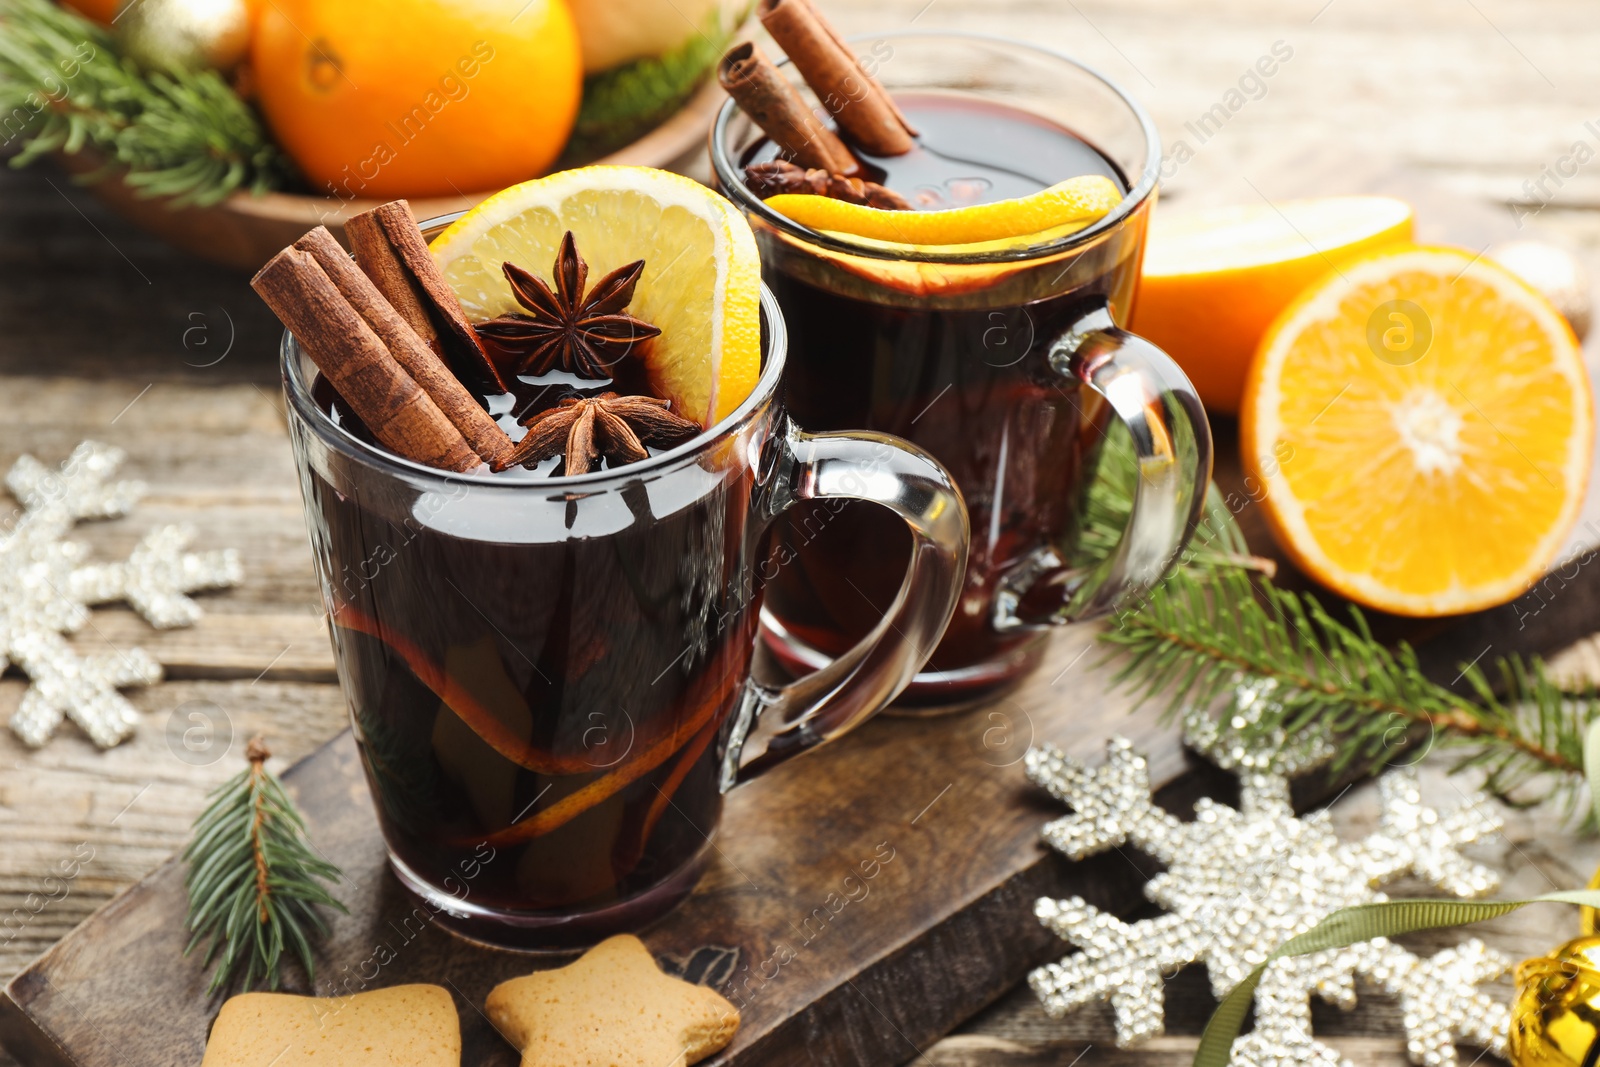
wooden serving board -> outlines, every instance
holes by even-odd
[[[1117,854],[1069,869],[1045,857],[1036,836],[1052,805],[1025,783],[1019,760],[1031,740],[1051,738],[1093,757],[1113,731],[1129,733],[1150,748],[1157,780],[1170,782],[1184,770],[1178,748],[1148,713],[1130,721],[1125,702],[1109,697],[1086,629],[1057,642],[1049,662],[1014,696],[985,711],[934,720],[879,719],[837,745],[783,767],[731,795],[706,875],[689,901],[644,936],[659,956],[710,969],[748,1003],[728,1063],[888,1063],[914,1057],[922,1044],[998,995],[1052,946],[1030,917],[1031,900],[1042,892],[1076,891],[1112,908],[1134,898],[1141,874]],[[218,1002],[204,998],[205,977],[196,959],[183,960],[183,866],[174,861],[112,902],[9,986],[0,1033],[25,1063],[188,1065],[197,1064]],[[492,984],[546,963],[536,956],[483,949],[444,932],[415,909],[389,873],[352,737],[346,733],[291,770],[285,780],[307,816],[312,840],[346,870],[341,894],[354,914],[336,919],[316,988],[367,972],[381,945],[395,956],[376,979],[378,985],[429,980],[457,993],[468,1064],[514,1064],[517,1058],[478,1013]]]
[[[214,205],[175,207],[167,200],[147,197],[114,178],[91,185],[95,194],[118,214],[173,245],[202,258],[237,269],[255,271],[278,251],[317,225],[325,225],[342,238],[344,223],[353,216],[381,205],[383,200],[282,192],[262,193],[239,192]],[[727,96],[710,74],[679,110],[632,142],[592,162],[596,164],[669,167],[702,147],[707,129]],[[492,193],[492,189],[468,194],[410,199],[410,207],[419,221],[469,209]],[[57,162],[69,173],[80,177],[104,169],[104,161],[91,152],[56,155]]]
[[[1013,986],[1031,967],[1063,950],[1031,917],[1034,897],[1074,893],[1119,913],[1138,907],[1149,862],[1126,849],[1070,865],[1041,847],[1038,829],[1061,810],[1025,781],[1020,762],[1029,743],[1051,741],[1092,760],[1112,734],[1130,737],[1147,755],[1162,805],[1181,812],[1196,795],[1228,796],[1228,779],[1187,760],[1172,729],[1113,689],[1091,626],[1058,632],[1044,665],[1015,692],[977,710],[938,719],[884,718],[731,794],[705,878],[684,905],[642,935],[666,965],[723,989],[744,1004],[743,1023],[733,1045],[714,1062],[739,1065],[892,1063],[913,1060],[932,1041]],[[15,979],[0,1002],[0,1038],[24,1063],[92,1067],[197,1065],[216,1008],[197,960],[184,958],[182,866],[171,861],[91,917]],[[415,909],[388,872],[352,738],[346,733],[291,769],[285,779],[307,815],[312,839],[347,872],[341,892],[353,914],[335,919],[318,974],[319,993],[423,980],[446,984],[458,999],[468,1064],[511,1065],[517,1058],[480,1013],[485,994],[495,982],[561,960],[493,950],[456,939]],[[1463,660],[1511,651],[1546,651],[1600,629],[1600,568],[1581,563],[1564,567],[1518,603],[1473,617],[1425,623],[1378,620],[1385,633],[1414,641],[1435,676],[1450,683]],[[1393,191],[1417,199],[1423,238],[1480,247],[1510,230],[1510,220],[1420,189],[1406,175],[1353,175],[1344,161],[1298,161],[1255,179],[1264,194],[1278,198],[1314,191]],[[1568,557],[1600,548],[1600,495],[1593,491]],[[1219,480],[1227,490],[1238,483],[1231,425],[1219,423]],[[1269,546],[1252,507],[1239,514],[1258,549]],[[323,668],[314,655],[295,669],[313,677]]]

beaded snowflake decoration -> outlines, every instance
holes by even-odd
[[[1032,749],[1025,758],[1028,775],[1074,812],[1045,826],[1045,841],[1073,860],[1130,843],[1168,867],[1147,883],[1144,894],[1166,913],[1128,924],[1078,898],[1037,900],[1035,914],[1046,927],[1082,951],[1035,970],[1028,980],[1050,1015],[1058,1017],[1094,1001],[1111,1001],[1118,1046],[1130,1047],[1163,1033],[1163,976],[1195,961],[1205,963],[1213,991],[1220,1000],[1276,947],[1341,907],[1387,899],[1376,887],[1408,873],[1462,898],[1480,895],[1497,886],[1496,874],[1462,856],[1457,849],[1498,829],[1501,821],[1479,797],[1444,816],[1422,804],[1416,777],[1409,769],[1388,772],[1379,782],[1384,809],[1378,830],[1360,842],[1343,842],[1334,835],[1327,810],[1297,818],[1290,805],[1289,780],[1331,759],[1331,749],[1320,737],[1247,750],[1206,715],[1189,716],[1184,731],[1189,746],[1241,779],[1239,810],[1205,799],[1196,804],[1196,820],[1186,824],[1153,805],[1147,764],[1124,739],[1112,740],[1106,763],[1091,770],[1052,747]],[[1311,995],[1345,1007],[1354,1005],[1356,977],[1367,980],[1401,1001],[1410,1059],[1421,1066],[1452,1067],[1457,1063],[1454,1037],[1503,1055],[1510,1016],[1507,1007],[1473,988],[1508,971],[1512,961],[1475,940],[1425,959],[1386,939],[1273,962],[1255,992],[1255,1029],[1235,1042],[1231,1062],[1236,1067],[1347,1064],[1333,1049],[1312,1037]],[[1231,715],[1248,716],[1269,691],[1242,689]]]
[[[15,664],[31,682],[10,722],[12,730],[31,748],[44,745],[64,718],[70,718],[103,749],[120,743],[135,729],[139,716],[118,688],[153,684],[161,679],[161,666],[138,647],[106,654],[78,655],[64,638],[88,623],[90,606],[123,600],[155,628],[169,628],[193,624],[202,611],[185,593],[238,584],[243,574],[234,549],[196,554],[184,551],[193,535],[186,527],[166,526],[151,531],[123,562],[89,563],[87,546],[64,539],[78,521],[126,515],[145,491],[141,482],[112,479],[125,457],[121,449],[86,441],[56,470],[25,454],[6,475],[5,485],[23,507],[0,532],[0,670]]]

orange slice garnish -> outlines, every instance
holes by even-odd
[[[745,219],[723,198],[698,182],[670,172],[642,167],[594,166],[563,171],[509,188],[480,203],[436,238],[429,247],[472,322],[520,311],[502,274],[501,263],[508,260],[545,277],[565,232],[570,230],[594,280],[635,259],[646,261],[628,312],[663,330],[644,355],[649,383],[658,396],[672,400],[674,412],[710,427],[735,410],[752,392],[760,375],[759,260],[753,235]]]
[[[936,248],[940,251],[979,251],[1040,243],[1076,232],[1105,217],[1123,198],[1122,192],[1111,180],[1099,175],[1087,175],[1068,180],[1027,196],[951,209],[916,211],[885,210],[809,194],[778,194],[764,201],[770,208],[795,222],[814,230],[886,245],[910,248]]]

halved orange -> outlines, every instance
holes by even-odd
[[[1548,301],[1504,269],[1469,252],[1448,248],[1405,246],[1346,264],[1307,291],[1274,322],[1253,362],[1243,399],[1240,434],[1245,471],[1264,489],[1265,513],[1281,546],[1307,574],[1357,603],[1405,616],[1432,616],[1472,611],[1509,601],[1527,589],[1553,560],[1577,518],[1595,445],[1591,391],[1578,345],[1569,327]]]
[[[1250,361],[1268,327],[1281,311],[1310,284],[1342,264],[1383,247],[1412,239],[1412,210],[1404,201],[1376,196],[1341,196],[1190,210],[1158,207],[1152,217],[1138,298],[1133,309],[1131,328],[1170,353],[1195,385],[1208,410],[1237,413]]]
[[[648,379],[656,395],[672,400],[673,410],[710,428],[748,398],[760,375],[759,260],[753,234],[743,216],[726,200],[692,178],[644,167],[593,166],[563,171],[508,188],[474,207],[431,242],[432,253],[473,322],[520,310],[501,271],[502,261],[510,261],[546,279],[563,235],[570,230],[594,280],[638,258],[646,262],[628,311],[663,330],[644,356]]]

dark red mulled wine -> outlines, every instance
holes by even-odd
[[[686,893],[721,809],[720,775],[730,717],[748,673],[757,616],[754,578],[763,528],[746,523],[755,473],[735,465],[711,486],[639,481],[615,492],[610,515],[584,515],[584,502],[527,509],[443,490],[398,511],[392,499],[367,500],[319,477],[306,480],[307,507],[325,567],[341,677],[386,838],[404,877],[460,895],[470,907],[552,914],[608,912],[678,876]],[[594,940],[583,923],[539,927],[531,938],[543,947]],[[318,405],[359,437],[364,430],[319,381]],[[537,526],[570,523],[573,538]],[[550,388],[538,403],[553,404],[566,389]],[[613,924],[634,925],[626,911],[608,915]],[[598,523],[610,527],[606,536],[582,536]],[[526,471],[501,478],[526,482]]]
[[[1088,259],[1060,257],[1043,272],[1036,264],[922,264],[859,259],[813,251],[755,220],[768,282],[789,322],[792,356],[784,380],[785,402],[798,420],[821,429],[863,427],[906,437],[931,451],[953,474],[971,510],[972,542],[961,602],[941,644],[902,703],[946,704],[976,697],[1020,675],[1037,658],[1038,634],[1031,630],[998,631],[990,620],[999,585],[1006,575],[1044,551],[1071,554],[1082,496],[1093,470],[1108,413],[1100,397],[1051,366],[1044,349],[1097,307],[1124,313],[1134,296],[1142,225],[1090,250]],[[1078,175],[1101,174],[1128,188],[1119,167],[1070,130],[1031,113],[965,96],[910,92],[895,97],[921,135],[913,152],[901,157],[866,157],[872,177],[926,210],[1021,197]],[[815,653],[830,657],[847,648],[880,619],[897,591],[910,543],[896,523],[859,506],[800,505],[778,524],[779,555],[790,561],[767,586],[767,608],[783,629],[773,647],[791,666],[808,668]],[[745,152],[740,165],[774,157],[772,144],[762,139]]]

